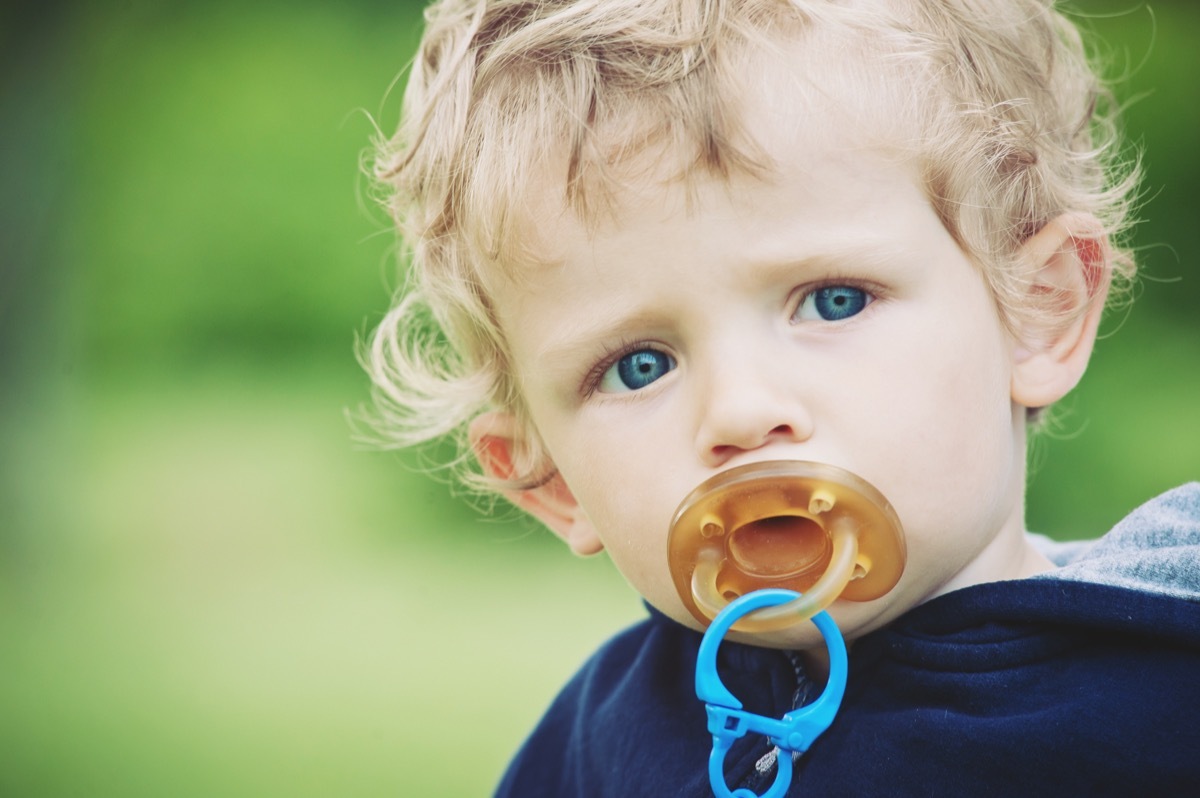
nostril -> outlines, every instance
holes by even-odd
[[[766,445],[806,441],[812,434],[812,422],[802,402],[794,397],[777,395],[768,392],[745,390],[723,392],[709,397],[698,409],[696,433],[697,454],[709,465],[718,466],[742,454],[757,450]]]
[[[772,441],[794,440],[796,436],[794,427],[789,424],[781,424],[772,428],[760,437],[739,442],[713,445],[709,450],[713,459],[719,462],[723,462],[741,452],[752,450]]]
[[[717,445],[712,447],[711,451],[714,456],[720,459],[723,459],[736,451],[738,448],[730,445]]]

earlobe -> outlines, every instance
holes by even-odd
[[[505,497],[516,506],[533,516],[568,544],[574,553],[585,556],[598,553],[604,548],[595,529],[560,474],[548,463],[544,472],[546,476],[531,486],[518,486],[513,483],[521,478],[519,452],[528,451],[527,432],[515,416],[507,412],[491,411],[478,416],[469,424],[468,433],[470,444],[485,474],[496,480],[515,485],[503,490]]]
[[[1027,408],[1045,407],[1064,397],[1082,378],[1093,348],[1108,289],[1111,270],[1111,254],[1107,239],[1098,220],[1087,214],[1063,214],[1047,224],[1023,244],[1020,257],[1029,267],[1028,301],[1040,308],[1017,329],[1018,340],[1015,345],[1011,391],[1014,402]]]

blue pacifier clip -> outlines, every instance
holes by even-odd
[[[716,798],[782,798],[791,783],[793,764],[791,753],[805,751],[831,724],[840,706],[847,682],[847,654],[843,637],[831,617],[824,610],[811,617],[824,639],[829,653],[830,669],[827,684],[819,697],[808,705],[792,710],[779,719],[770,718],[742,710],[743,705],[722,683],[716,669],[716,654],[721,642],[732,626],[744,616],[759,609],[785,604],[798,598],[800,594],[785,589],[761,589],[749,593],[731,602],[719,613],[705,633],[699,649],[695,683],[697,696],[706,704],[709,731],[713,736],[713,746],[709,759],[709,779]],[[724,773],[725,758],[733,742],[751,732],[766,736],[780,750],[776,762],[776,778],[771,787],[760,797],[748,789],[729,790]]]

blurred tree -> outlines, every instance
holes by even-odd
[[[64,274],[45,267],[54,260],[52,254],[62,225],[70,174],[64,163],[73,127],[73,88],[67,68],[66,44],[60,33],[67,12],[61,3],[7,5],[0,20],[0,120],[0,241],[0,382],[9,388],[0,395],[12,399],[12,389],[23,384],[18,375],[31,366],[32,354],[52,313],[56,298],[61,295]]]

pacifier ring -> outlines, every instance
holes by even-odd
[[[803,753],[832,723],[843,699],[848,677],[848,659],[844,640],[834,621],[824,611],[815,613],[811,619],[824,639],[829,659],[829,674],[821,694],[812,702],[789,712],[781,718],[766,717],[746,710],[741,702],[723,683],[717,670],[717,651],[727,632],[747,616],[790,606],[802,598],[790,590],[759,590],[733,601],[719,613],[702,638],[697,657],[695,688],[697,696],[705,705],[709,731],[713,739],[708,765],[709,781],[716,798],[782,798],[790,786],[792,774],[792,752]],[[775,778],[769,789],[760,796],[746,789],[730,790],[726,782],[725,762],[732,745],[747,734],[763,735],[779,748]]]
[[[839,598],[862,602],[883,596],[896,584],[903,570],[906,554],[899,520],[891,506],[878,490],[852,473],[833,466],[805,461],[771,461],[733,468],[701,484],[679,505],[668,537],[668,560],[675,586],[686,608],[705,626],[731,601],[762,588],[781,588],[803,594],[795,602],[760,610],[741,619],[734,628],[739,631],[766,631],[784,628],[813,616]]]

